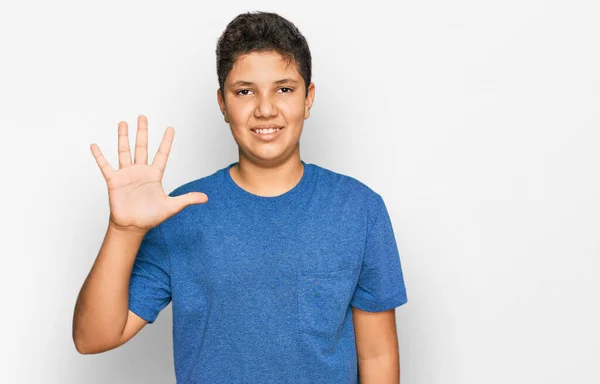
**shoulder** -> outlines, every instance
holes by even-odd
[[[323,193],[327,193],[330,198],[342,199],[345,201],[351,201],[368,208],[372,211],[377,209],[382,204],[383,200],[380,194],[364,182],[353,176],[339,172],[314,164],[310,164],[313,168],[315,174],[316,188]]]
[[[160,224],[163,232],[169,238],[182,235],[188,231],[195,231],[200,226],[205,224],[204,220],[210,220],[211,215],[218,211],[218,207],[215,209],[215,203],[219,200],[218,196],[223,193],[222,173],[225,168],[222,168],[210,174],[187,182],[178,186],[167,195],[170,197],[174,197],[186,194],[192,192],[202,192],[208,196],[208,202],[200,204],[193,204],[186,207]]]
[[[211,174],[188,182],[180,185],[171,191],[168,195],[171,197],[182,195],[186,193],[193,192],[202,192],[208,194],[213,191],[221,185],[220,181],[224,168],[215,171]]]

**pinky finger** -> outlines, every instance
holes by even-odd
[[[91,144],[90,148],[95,159],[106,181],[113,177],[115,171],[110,165],[103,155],[100,149],[96,144]]]

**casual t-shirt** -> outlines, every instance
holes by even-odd
[[[358,369],[351,306],[370,312],[389,310],[408,302],[398,250],[390,219],[382,197],[354,178],[302,161],[304,168],[302,178],[289,192],[273,197],[258,196],[244,190],[234,182],[229,173],[232,163],[210,175],[182,185],[168,195],[175,196],[194,191],[205,192],[209,198],[207,203],[189,206],[152,229],[145,235],[134,264],[129,285],[129,309],[152,324],[162,309],[172,301],[174,366],[177,384],[206,383],[212,384],[265,383],[358,383]]]

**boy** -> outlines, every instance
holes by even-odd
[[[348,383],[399,383],[399,361],[394,309],[407,301],[400,261],[390,220],[382,197],[357,180],[300,160],[299,142],[304,122],[309,116],[316,89],[311,79],[311,57],[307,42],[295,26],[275,13],[243,13],[230,22],[217,43],[218,104],[239,148],[239,160],[209,175],[176,188],[167,196],[160,186],[175,130],[168,126],[152,165],[147,165],[147,119],[139,116],[134,161],[132,165],[125,122],[119,124],[119,171],[112,169],[95,143],[90,147],[108,184],[111,215],[105,240],[94,265],[80,292],[74,316],[73,338],[79,353],[96,353],[115,348],[130,340],[146,323],[153,323],[161,310],[172,301],[175,374],[178,383]]]

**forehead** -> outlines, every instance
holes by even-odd
[[[237,57],[231,70],[227,77],[227,82],[232,83],[241,80],[256,82],[265,81],[271,81],[279,80],[282,76],[292,78],[299,81],[302,79],[297,67],[295,61],[289,61],[280,54],[276,52],[267,51],[269,52],[253,52],[241,55]]]

